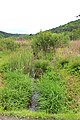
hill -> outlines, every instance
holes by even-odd
[[[58,27],[50,29],[50,31],[54,32],[55,33],[66,32],[70,32],[74,30],[75,29],[76,29],[80,28],[80,19],[74,21],[72,21],[64,25],[61,25]]]
[[[13,39],[14,37],[14,41],[16,39],[20,41],[21,39],[21,41],[24,40],[30,40],[32,38],[33,34],[14,34],[1,31],[0,32],[0,39],[7,38],[12,38]]]
[[[8,33],[1,31],[0,32],[0,38],[4,38],[11,37],[17,37],[25,35],[26,34],[16,34]]]

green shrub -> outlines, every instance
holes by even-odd
[[[8,72],[7,74],[6,72],[5,79],[5,87],[1,89],[0,90],[0,106],[5,110],[20,109],[24,109],[28,108],[28,105],[32,95],[32,89],[31,85],[32,87],[31,79],[26,75],[22,74],[18,72]]]
[[[67,59],[61,59],[58,64],[58,67],[63,68],[67,68],[68,66],[69,60]]]
[[[80,75],[80,63],[75,63],[70,66],[70,71],[71,73],[76,75]]]
[[[80,27],[78,28],[73,30],[72,32],[72,36],[73,40],[80,40]]]
[[[72,59],[71,59],[68,66],[68,71],[72,74],[76,75],[80,75],[80,57],[76,57]]]
[[[80,57],[78,56],[76,57],[68,58],[59,60],[56,65],[57,65],[57,69],[60,68],[61,69],[65,69],[67,73],[68,72],[70,74],[79,75],[80,73]]]
[[[48,69],[44,75],[43,74],[42,79],[43,79],[46,80],[44,79],[49,80],[56,81],[60,81],[60,75],[57,73],[53,71]]]
[[[32,75],[32,70],[35,70],[33,71],[34,73],[34,77],[36,78],[40,78],[43,74],[44,73],[45,73],[49,66],[49,61],[45,60],[35,60],[32,66],[31,67],[31,73]]]
[[[0,40],[0,50],[9,50],[13,51],[20,47],[20,45],[16,43],[13,39],[7,38]]]
[[[55,50],[53,51],[56,52],[55,49],[61,47],[63,47],[67,45],[70,39],[69,40],[69,36],[63,33],[55,34],[57,33],[53,34],[50,32],[40,32],[40,33],[36,35],[33,39],[33,40],[32,44],[33,52],[36,56],[38,52],[43,51],[45,54],[45,56],[48,51],[49,53],[51,49]]]
[[[38,105],[37,109],[40,110],[45,111],[49,113],[55,113],[62,112],[64,110],[65,106],[65,88],[63,82],[62,83],[58,75],[54,73],[52,74],[53,73],[48,73],[47,75],[45,74],[39,82],[38,80],[37,86],[36,88],[39,94],[39,95],[37,99]]]
[[[48,52],[53,45],[53,37],[51,32],[40,32],[40,33],[36,35],[33,39],[32,45],[33,51],[33,52],[37,54],[37,52],[41,51]]]

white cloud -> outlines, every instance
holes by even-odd
[[[35,33],[40,31],[40,29],[44,30],[55,27],[59,25],[64,24],[68,22],[76,19],[76,17],[74,17],[80,13],[80,4],[79,0],[47,0],[0,0],[0,30],[8,32],[19,33]]]

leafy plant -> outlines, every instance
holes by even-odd
[[[1,89],[0,90],[0,106],[5,110],[20,109],[24,109],[28,108],[29,102],[31,98],[32,94],[32,89],[31,85],[32,87],[31,79],[26,75],[22,74],[18,72],[9,72],[5,74],[5,87]]]
[[[49,51],[53,44],[51,43],[53,43],[53,39],[52,34],[51,32],[40,32],[40,33],[36,35],[33,39],[32,45],[33,51],[33,52],[37,54],[36,52],[38,52],[42,50],[42,51],[47,52]]]
[[[69,63],[67,63],[67,67],[65,67],[66,69],[69,73],[70,74],[79,75],[80,73],[80,57],[75,57],[71,58],[67,61],[65,61]]]
[[[35,53],[35,56],[38,52],[43,51],[44,53],[49,52],[50,52],[51,48],[52,50],[53,48],[55,53],[55,49],[59,47],[62,47],[67,44],[69,40],[69,36],[64,34],[64,33],[55,34],[57,33],[53,34],[50,32],[40,32],[40,33],[36,35],[33,39],[32,46],[34,55]]]
[[[65,106],[65,88],[63,82],[61,82],[59,76],[58,78],[57,74],[55,74],[47,73],[49,74],[45,74],[39,82],[38,80],[37,87],[38,88],[36,88],[39,94],[38,101],[37,99],[38,103],[38,110],[47,111],[45,112],[51,113],[55,113],[62,112],[64,110]]]
[[[35,60],[32,66],[31,67],[31,74],[30,72],[31,76],[33,71],[34,72],[33,75],[34,73],[34,78],[39,78],[45,73],[49,66],[49,61],[47,60]]]

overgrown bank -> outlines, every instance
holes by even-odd
[[[0,46],[1,50],[0,51],[0,67],[1,81],[2,85],[0,87],[0,113],[4,115],[10,115],[26,117],[29,116],[34,118],[38,116],[40,118],[42,117],[43,119],[47,117],[47,114],[51,119],[51,117],[57,120],[58,118],[56,117],[61,117],[58,119],[63,119],[67,120],[69,116],[69,118],[75,120],[79,119],[78,117],[80,110],[80,60],[79,51],[80,53],[79,45],[76,50],[73,43],[69,43],[69,41],[68,36],[65,36],[65,34],[57,34],[47,33],[43,32],[45,33],[41,33],[34,38],[32,43],[31,40],[28,46],[27,41],[24,44],[18,43],[15,40],[14,42],[10,40],[10,42],[7,38],[6,40],[2,40]],[[32,97],[35,92],[39,93],[36,99],[36,112],[32,112],[28,111],[31,104]],[[34,77],[34,87],[32,81]],[[11,48],[14,47],[14,49]],[[33,85],[34,89],[32,87]],[[23,111],[22,113],[20,112]],[[54,115],[57,114],[59,115]]]

